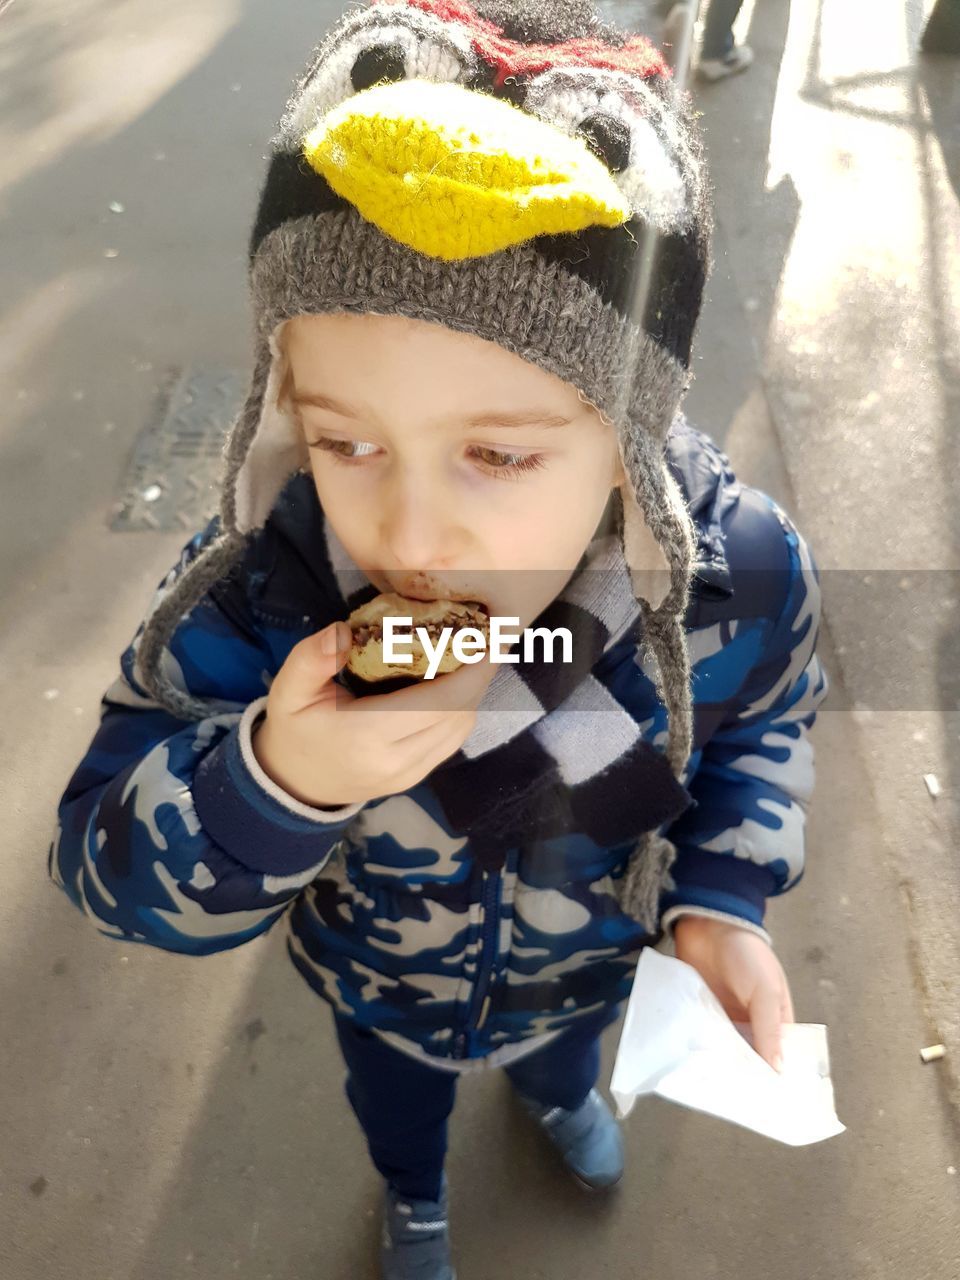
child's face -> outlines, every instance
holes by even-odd
[[[297,317],[286,325],[284,338],[289,364],[286,392],[306,438],[318,496],[327,518],[353,560],[379,589],[411,596],[479,599],[495,614],[520,617],[520,627],[529,625],[565,586],[600,523],[612,490],[622,479],[615,430],[564,381],[494,344],[432,323],[395,316],[340,314]]]

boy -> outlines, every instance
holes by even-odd
[[[294,966],[332,1007],[352,1103],[385,1186],[383,1273],[388,1280],[452,1278],[446,1215],[446,1126],[460,1072],[504,1065],[523,1105],[587,1187],[611,1187],[623,1174],[620,1131],[596,1087],[600,1032],[620,1015],[640,950],[671,928],[678,956],[696,965],[731,1015],[751,1022],[758,1051],[776,1066],[781,1023],[794,1018],[786,979],[762,924],[766,897],[788,890],[802,875],[804,813],[814,785],[809,731],[827,687],[815,651],[819,618],[818,576],[806,542],[770,498],[737,482],[724,455],[678,413],[707,266],[709,219],[700,145],[655,49],[599,23],[585,2],[379,1],[347,14],[320,47],[281,121],[253,235],[250,273],[258,327],[251,389],[227,445],[221,514],[185,546],[122,660],[95,739],[61,799],[50,874],[105,934],[199,955],[240,945],[285,919]],[[518,625],[569,629],[570,660],[483,661],[391,692],[344,687],[351,610],[388,590],[416,600],[474,600]]]

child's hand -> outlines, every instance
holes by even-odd
[[[258,762],[271,779],[292,797],[314,807],[335,808],[409,790],[461,746],[473,729],[478,705],[495,671],[488,658],[438,678],[383,695],[357,699],[332,680],[350,653],[351,633],[346,623],[338,622],[296,644],[275,677],[268,695],[266,717],[254,733],[253,748]]]
[[[673,929],[676,957],[696,968],[733,1021],[750,1022],[755,1049],[770,1065],[779,1071],[781,1058],[781,1024],[795,1022],[791,996],[786,976],[772,948],[757,934],[725,921],[691,915],[679,917]]]

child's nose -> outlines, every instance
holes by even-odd
[[[409,477],[394,484],[383,498],[381,509],[381,534],[383,546],[393,566],[407,570],[438,569],[453,563],[463,546],[465,533],[459,525],[449,502],[441,488],[416,477]]]

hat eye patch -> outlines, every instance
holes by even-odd
[[[452,27],[446,28],[435,19],[410,11],[395,19],[384,20],[382,10],[373,9],[365,11],[366,23],[352,25],[325,48],[303,85],[298,99],[284,118],[280,134],[288,147],[296,148],[327,112],[354,95],[381,83],[417,79],[451,83],[468,83],[478,75],[477,59],[468,46],[462,47],[458,31]]]
[[[579,134],[584,137],[590,147],[606,165],[612,174],[618,174],[627,169],[630,160],[631,140],[631,131],[628,125],[619,117],[603,112],[599,112],[584,119],[578,127]]]
[[[406,79],[406,66],[405,51],[400,43],[380,44],[362,50],[351,68],[350,75],[352,86],[356,93],[380,83]]]
[[[527,89],[525,110],[574,136],[580,136],[607,166],[637,216],[664,233],[683,230],[690,218],[690,194],[683,178],[682,161],[659,126],[659,102],[653,99],[648,88],[630,76],[593,70],[551,71],[533,79]]]

